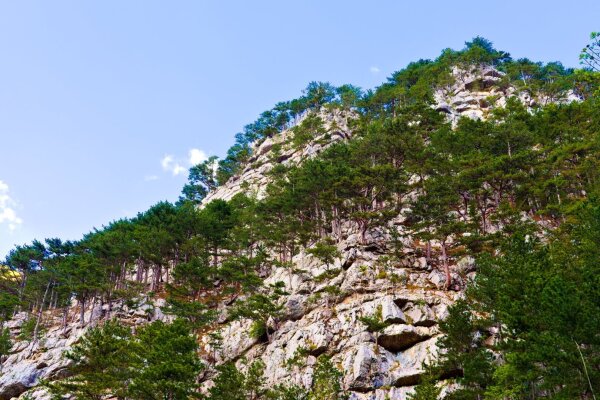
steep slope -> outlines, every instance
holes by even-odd
[[[340,257],[329,267],[305,252],[295,255],[292,269],[277,269],[264,280],[266,284],[284,283],[287,294],[283,300],[285,307],[283,324],[277,328],[269,344],[246,337],[251,322],[227,324],[222,329],[224,347],[220,362],[244,357],[251,361],[259,359],[265,363],[265,374],[269,385],[285,382],[306,386],[310,384],[317,355],[328,353],[344,373],[344,385],[352,394],[350,399],[404,399],[421,378],[423,364],[434,359],[437,351],[436,343],[440,334],[437,323],[447,315],[447,308],[460,296],[460,292],[444,291],[445,279],[443,273],[427,262],[426,258],[418,255],[410,234],[401,223],[404,218],[401,214],[390,224],[399,236],[407,238],[403,244],[404,257],[400,263],[389,262],[391,236],[387,231],[375,230],[368,233],[366,242],[361,242],[355,225],[347,223],[342,233],[344,239],[337,244]],[[323,111],[318,114],[324,122],[331,139],[324,143],[322,133],[301,149],[290,147],[293,131],[288,130],[259,144],[243,171],[207,196],[205,204],[217,199],[228,200],[240,192],[261,197],[270,179],[269,172],[277,165],[296,165],[317,154],[336,141],[350,139],[353,131],[348,128],[347,116],[337,111],[331,114]],[[436,91],[436,103],[433,107],[447,114],[450,121],[455,122],[461,117],[484,119],[496,107],[503,107],[510,96],[517,98],[529,107],[531,100],[512,86],[502,89],[497,88],[503,74],[491,67],[468,74],[455,70],[456,82],[450,87]],[[464,282],[474,269],[471,257],[466,257],[455,261],[452,278],[454,282]],[[359,318],[376,314],[380,308],[384,323],[389,325],[379,334],[368,332]],[[302,367],[285,367],[299,352],[305,356]],[[273,155],[271,150],[279,143],[285,148]],[[487,103],[491,97],[495,99],[495,104]],[[331,288],[340,290],[331,295]]]
[[[474,258],[460,253],[444,256],[450,264],[451,287],[438,261],[425,254],[446,252],[440,240],[432,239],[429,248],[414,233],[408,207],[404,208],[383,223],[370,227],[363,233],[355,220],[341,220],[339,233],[325,232],[318,239],[324,242],[330,239],[336,249],[334,262],[327,262],[314,255],[315,240],[297,250],[289,259],[259,271],[265,287],[278,287],[282,293],[276,300],[283,307],[279,316],[266,321],[266,335],[250,335],[253,323],[248,319],[230,319],[230,313],[235,304],[248,298],[249,293],[239,293],[229,298],[219,298],[215,308],[219,311],[218,321],[207,330],[222,335],[222,347],[215,349],[206,331],[200,338],[203,360],[210,366],[201,377],[204,387],[210,387],[217,374],[212,366],[233,360],[242,371],[253,361],[262,360],[267,387],[288,383],[310,388],[319,355],[328,354],[343,375],[343,386],[354,400],[398,400],[407,398],[424,373],[422,366],[436,357],[438,340],[441,334],[439,323],[448,315],[448,307],[463,295],[462,290],[475,271]],[[124,301],[86,305],[84,321],[94,321],[81,327],[75,312],[63,327],[62,315],[46,312],[47,329],[37,341],[17,339],[9,355],[2,365],[4,371],[0,379],[0,400],[32,394],[34,398],[44,398],[44,391],[26,391],[37,386],[41,379],[59,379],[68,373],[68,362],[62,355],[91,327],[104,318],[114,317],[134,327],[156,320],[170,319],[160,309],[166,303],[161,299],[151,299],[142,291],[136,298],[138,305],[129,307]],[[203,203],[204,207],[216,200],[230,201],[236,194],[245,194],[253,198],[263,199],[277,167],[297,166],[321,154],[334,144],[352,140],[356,135],[356,123],[361,117],[357,112],[341,108],[322,107],[305,113],[297,122],[298,127],[309,118],[318,119],[323,125],[306,140],[298,140],[299,131],[293,127],[258,141],[252,146],[252,153],[235,175],[207,195]],[[570,89],[553,98],[505,83],[505,73],[490,66],[478,66],[468,70],[453,68],[451,84],[434,88],[432,109],[441,111],[455,127],[461,117],[484,120],[490,117],[494,109],[501,109],[514,97],[530,112],[539,104],[568,102],[580,99]],[[145,282],[163,281],[169,282],[169,267],[146,272]],[[16,338],[22,331],[26,317],[24,313],[16,316],[6,324]],[[380,319],[381,328],[371,328],[364,318]],[[405,196],[411,199],[417,198],[421,193],[416,188]],[[137,276],[141,277],[142,265],[136,260]],[[493,199],[484,201],[485,207],[493,208]],[[227,255],[217,254],[214,259],[221,262]],[[448,371],[446,378],[452,378],[457,371]],[[221,283],[218,279],[213,286],[218,289]],[[151,291],[150,285],[145,285],[143,291]],[[277,251],[268,248],[274,258]]]
[[[338,110],[328,112],[323,110],[316,115],[323,123],[324,132],[316,135],[306,145],[294,146],[291,139],[295,136],[293,129],[288,129],[275,136],[268,138],[253,145],[252,154],[241,172],[232,177],[224,184],[208,194],[203,202],[206,204],[216,199],[229,200],[237,193],[246,193],[260,198],[264,196],[264,191],[270,180],[268,174],[276,163],[285,166],[298,165],[304,160],[315,156],[330,145],[341,140],[349,140],[352,136],[352,132],[348,125],[350,119],[357,117],[350,112]],[[296,123],[300,125],[309,115],[308,113]]]

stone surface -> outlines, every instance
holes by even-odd
[[[404,257],[382,273],[381,257],[385,255],[389,237],[384,231],[375,229],[367,232],[365,243],[360,242],[357,227],[349,222],[343,223],[338,248],[340,256],[332,266],[326,266],[303,252],[293,258],[294,270],[278,268],[265,272],[265,284],[283,283],[288,294],[281,299],[284,310],[282,320],[269,322],[273,332],[269,343],[248,337],[251,321],[228,322],[226,304],[222,304],[217,328],[223,336],[223,347],[219,352],[211,348],[206,337],[199,338],[207,364],[235,361],[242,370],[249,361],[260,359],[265,363],[265,377],[268,385],[286,382],[309,386],[317,356],[327,353],[344,374],[344,386],[351,391],[351,400],[404,400],[414,388],[423,372],[420,366],[437,355],[438,323],[448,315],[448,306],[462,295],[456,291],[445,291],[445,275],[434,262],[423,257],[423,244],[413,240],[409,232],[402,231],[407,209],[390,222],[402,235]],[[75,308],[64,330],[59,316],[44,315],[49,327],[37,344],[17,340],[2,366],[0,381],[0,400],[23,396],[25,391],[35,399],[48,399],[47,393],[35,388],[40,379],[55,379],[63,375],[68,362],[62,356],[84,333],[108,312],[107,306],[86,309],[86,321],[95,321],[81,328]],[[241,192],[261,198],[269,181],[267,174],[276,164],[295,165],[320,153],[332,143],[350,139],[352,113],[337,111],[319,111],[327,133],[314,138],[303,147],[295,148],[291,145],[292,129],[254,145],[252,156],[242,172],[208,195],[204,203],[217,199],[227,200]],[[434,91],[435,106],[454,124],[462,117],[485,119],[495,107],[502,107],[514,96],[528,108],[549,102],[577,101],[572,92],[561,99],[536,98],[529,93],[500,83],[504,78],[503,73],[490,68],[467,71],[454,68],[452,72],[456,82]],[[149,321],[170,319],[159,310],[164,301],[158,300],[152,304],[143,301],[141,306],[129,309],[123,305],[115,305],[112,315],[131,325],[143,324]],[[465,257],[450,261],[453,285],[459,290],[475,270],[474,260]],[[379,334],[369,332],[358,318],[375,313],[379,306],[388,326]],[[17,336],[27,316],[21,312],[5,324]],[[209,369],[202,378],[206,386],[210,386],[214,374]],[[327,295],[326,289],[332,286],[339,289],[339,295]],[[327,269],[336,272],[320,280]],[[390,281],[392,274],[401,279]],[[440,245],[433,242],[434,251]]]
[[[75,308],[70,315],[68,325],[63,330],[61,317],[50,313],[44,314],[44,323],[50,326],[36,342],[18,339],[22,325],[27,317],[26,313],[19,313],[5,325],[12,331],[14,343],[11,353],[2,364],[2,371],[0,375],[0,400],[6,400],[16,397],[36,386],[42,380],[51,380],[64,377],[70,361],[64,357],[64,352],[70,349],[86,331],[97,324],[101,315],[101,307],[92,307],[85,312],[85,320],[93,322],[81,327],[78,320],[79,314]],[[143,312],[147,316],[147,311],[158,309],[158,304],[142,306],[131,314],[124,305],[115,304],[113,310],[113,315],[118,317],[124,322],[131,325],[139,323],[139,319],[133,314]],[[39,390],[29,392],[36,399],[45,399],[49,397],[46,392]],[[152,311],[150,320],[165,317],[159,312],[153,315]],[[147,323],[150,319],[144,318],[141,323]]]

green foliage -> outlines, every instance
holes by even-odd
[[[238,370],[234,363],[226,363],[216,367],[218,374],[214,381],[214,386],[209,389],[209,393],[208,400],[255,400],[263,398],[266,393],[264,386],[264,381],[263,374],[265,365],[260,361],[256,361],[247,366],[245,374]]]
[[[373,315],[369,316],[362,316],[358,318],[359,321],[366,325],[368,331],[374,333],[375,333],[375,340],[377,347],[378,345],[379,333],[391,324],[387,323],[389,322],[384,321],[382,313],[382,305],[378,305]]]
[[[214,385],[209,389],[207,400],[241,400],[254,399],[283,400],[306,400],[308,395],[308,391],[301,387],[294,385],[285,385],[281,384],[269,389],[265,388],[264,375],[265,364],[259,360],[249,363],[242,359],[243,371],[237,368],[234,362],[229,362],[216,367],[217,375],[214,380]]]
[[[350,108],[357,105],[362,95],[360,89],[351,85],[347,85],[337,88],[326,82],[310,82],[300,98],[276,104],[273,108],[262,113],[256,121],[245,126],[243,132],[236,134],[236,142],[228,151],[226,157],[218,162],[218,169],[216,173],[217,183],[223,184],[238,172],[243,163],[247,161],[250,156],[252,143],[259,143],[265,139],[271,137],[292,126],[308,111],[315,111],[328,104],[345,108]]]
[[[443,355],[437,367],[447,371],[459,371],[461,388],[449,396],[454,399],[501,398],[529,398],[551,393],[554,398],[574,398],[591,396],[600,386],[600,376],[593,367],[599,360],[600,346],[596,333],[600,328],[597,316],[599,312],[597,281],[597,265],[600,254],[596,243],[600,238],[600,207],[594,198],[577,207],[570,220],[545,244],[524,233],[516,232],[501,244],[499,256],[482,256],[477,263],[480,267],[473,286],[468,289],[468,301],[457,302],[450,310],[449,318],[440,326],[445,335],[439,343]],[[493,362],[490,339],[493,351],[501,355],[501,362]],[[484,343],[490,332],[495,335]]]
[[[199,204],[209,192],[217,187],[216,171],[218,166],[217,161],[217,157],[213,156],[200,164],[191,167],[189,171],[188,183],[184,185],[180,199],[180,201],[191,201],[196,204]]]
[[[33,338],[34,331],[36,324],[36,318],[29,316],[23,323],[20,328],[20,333],[19,331],[18,339],[21,340],[31,341]]]
[[[251,338],[258,339],[262,338],[267,337],[268,331],[268,329],[267,322],[263,320],[254,320],[256,321],[252,321],[252,323],[248,332],[248,334]]]
[[[306,250],[306,252],[325,264],[327,271],[329,271],[329,266],[333,264],[337,258],[341,257],[341,254],[337,247],[330,238],[317,242],[314,246]]]
[[[296,149],[300,149],[314,138],[323,134],[326,133],[322,119],[317,115],[311,114],[304,119],[300,124],[296,126],[291,129],[293,133],[292,144]]]
[[[361,99],[364,95],[363,91],[360,88],[350,84],[346,84],[341,86],[336,89],[337,94],[339,97],[339,102],[342,107],[346,109],[354,108],[358,106]]]
[[[580,54],[580,60],[581,64],[590,69],[600,72],[600,32],[592,32],[590,35],[590,43],[585,46],[582,50]]]
[[[0,373],[2,369],[2,362],[3,364],[2,358],[10,354],[10,351],[12,347],[12,342],[10,332],[8,328],[0,328]]]
[[[196,257],[186,263],[178,264],[173,270],[172,282],[167,287],[168,298],[167,299],[167,306],[164,311],[186,320],[196,329],[200,328],[208,324],[214,319],[215,315],[214,310],[210,310],[207,304],[203,303],[201,300],[202,289],[208,287],[212,284],[211,275],[215,273],[210,269],[207,257]]]
[[[384,321],[382,315],[382,305],[378,305],[375,312],[372,316],[363,316],[359,317],[359,321],[366,325],[369,332],[378,332],[386,328],[390,324],[385,322]]]
[[[22,330],[29,339],[38,336],[47,310],[61,310],[65,317],[76,299],[81,324],[100,321],[84,321],[85,310],[104,304],[102,319],[110,321],[112,307],[117,301],[133,307],[149,298],[166,298],[165,311],[185,321],[169,325],[153,324],[134,335],[111,322],[92,332],[93,337],[72,353],[75,375],[55,387],[58,392],[68,390],[82,398],[97,398],[112,394],[119,396],[183,398],[193,393],[198,366],[192,354],[193,336],[183,334],[188,328],[198,332],[214,331],[215,310],[222,303],[232,304],[230,318],[252,320],[251,335],[269,341],[282,320],[282,283],[266,288],[262,280],[277,268],[285,268],[290,282],[304,267],[294,262],[303,251],[322,261],[327,270],[317,281],[330,279],[343,270],[328,270],[340,258],[339,247],[350,227],[358,246],[383,255],[376,277],[402,281],[392,270],[405,256],[404,242],[413,239],[417,256],[426,256],[428,265],[446,272],[446,289],[464,289],[465,277],[452,273],[456,260],[466,254],[477,256],[478,274],[467,301],[455,304],[445,324],[439,375],[455,377],[462,385],[453,398],[552,396],[559,398],[587,397],[598,386],[597,297],[595,204],[587,200],[600,192],[600,129],[599,74],[589,69],[575,71],[557,63],[542,64],[525,59],[515,60],[485,39],[477,36],[458,51],[447,49],[435,60],[420,60],[393,74],[383,85],[365,94],[351,84],[336,88],[327,83],[311,82],[299,99],[279,103],[244,128],[223,160],[213,158],[193,167],[179,203],[160,202],[133,218],[114,221],[72,243],[54,238],[14,247],[0,271],[0,322],[21,310],[32,316]],[[251,160],[253,146],[292,127],[296,147],[327,134],[319,113],[321,109],[352,116],[353,140],[338,141],[297,165],[281,164],[272,169],[261,200],[240,194],[228,201],[218,200],[197,207],[209,192],[236,174]],[[495,83],[500,91],[511,85],[548,105],[524,107],[518,100],[509,98],[505,107],[491,109],[483,122],[462,118],[454,127],[432,105],[434,89],[449,90],[454,78],[475,77],[471,85],[488,85],[478,74],[490,65],[506,73]],[[271,393],[274,398],[336,398],[334,380],[323,378],[334,366],[321,367],[310,395],[290,386]],[[231,366],[223,367],[222,396],[238,393],[240,379],[259,383],[259,367],[238,377]],[[328,285],[308,300],[341,299],[340,286]],[[380,311],[361,319],[374,334],[385,328]],[[544,244],[531,238],[550,235],[541,227],[561,227],[557,237]],[[436,389],[425,381],[419,396],[432,396]],[[571,89],[583,100],[566,104],[564,97]],[[598,35],[594,34],[587,52],[596,48]],[[215,335],[213,349],[217,352],[221,342]],[[588,52],[582,62],[595,61]],[[113,353],[122,348],[124,359]]]
[[[8,320],[12,315],[13,312],[20,303],[18,295],[19,290],[19,286],[17,282],[11,281],[0,281],[0,321]]]
[[[197,356],[198,345],[195,336],[191,335],[188,325],[181,320],[176,320],[172,323],[168,324],[158,321],[143,327],[136,336],[136,345],[139,349],[138,356],[141,360],[143,366],[134,377],[129,388],[132,397],[140,399],[187,399],[194,396],[197,387],[196,380],[202,366]]]
[[[226,363],[216,367],[218,374],[214,381],[214,386],[209,389],[209,394],[208,398],[211,400],[246,400],[245,379],[244,373],[239,372],[234,363]]]
[[[511,61],[510,55],[505,52],[496,50],[494,47],[492,42],[482,37],[478,36],[469,41],[465,42],[465,48],[462,54],[461,53],[462,62],[471,65],[483,64],[490,65],[497,65]]]
[[[442,389],[436,380],[440,377],[434,370],[431,366],[426,364],[426,365],[421,366],[425,372],[421,377],[419,384],[415,388],[414,393],[409,394],[408,397],[409,400],[438,400],[440,397]]]
[[[263,373],[264,375],[265,364],[260,360],[255,361],[248,366],[245,378],[244,386],[248,394],[247,398],[252,399],[257,399],[262,397],[265,392],[264,385],[264,380]]]
[[[313,381],[307,399],[310,400],[342,400],[347,398],[348,396],[341,387],[341,379],[343,375],[333,363],[330,358],[322,354],[317,361],[313,375]]]
[[[239,319],[244,318],[252,320],[253,324],[249,333],[252,337],[257,338],[265,337],[270,343],[271,334],[268,322],[270,318],[277,320],[284,306],[277,304],[278,294],[272,294],[269,295],[258,293],[250,296],[246,299],[233,305],[230,315],[231,319]]]
[[[127,383],[131,381],[137,361],[133,355],[135,351],[131,346],[132,336],[130,329],[114,321],[109,321],[101,327],[92,329],[85,335],[81,339],[65,356],[73,362],[69,370],[71,377],[61,381],[48,383],[51,393],[58,398],[67,395],[72,395],[80,399],[100,399],[107,395],[111,395],[124,398],[127,392]]]
[[[288,368],[297,367],[301,367],[305,366],[307,356],[310,355],[310,349],[305,347],[300,346],[294,352],[293,356],[285,361],[285,366]]]
[[[324,281],[332,279],[339,275],[342,272],[341,269],[327,269],[326,271],[314,277],[314,281],[318,283],[324,282]]]
[[[195,337],[191,335],[187,326],[183,321],[177,320],[171,324],[165,324],[159,321],[148,325],[140,329],[137,335],[132,335],[130,328],[122,325],[116,321],[108,321],[103,326],[90,330],[65,356],[74,362],[69,368],[70,378],[46,384],[55,396],[73,395],[77,398],[86,399],[99,399],[108,396],[136,399],[185,399],[195,396],[197,386],[196,378],[202,367],[197,356],[197,343]]]
[[[437,369],[453,375],[463,375],[458,380],[462,387],[449,396],[453,399],[476,399],[483,396],[490,382],[493,371],[491,352],[481,342],[482,334],[480,330],[484,321],[478,321],[470,310],[467,302],[460,300],[450,308],[448,318],[440,324],[440,329],[446,334],[438,342],[439,347],[444,350]]]
[[[296,385],[282,385],[280,384],[269,390],[266,395],[266,399],[271,400],[306,400],[308,395],[308,391],[304,388]]]

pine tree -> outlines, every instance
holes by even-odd
[[[2,371],[2,366],[4,362],[4,357],[9,355],[12,347],[12,342],[10,332],[8,328],[2,328],[2,326],[0,323],[0,374]]]
[[[409,394],[408,397],[409,400],[439,400],[442,390],[440,386],[437,382],[438,374],[436,374],[433,367],[426,364],[421,367],[425,371],[421,376],[419,384],[415,388],[414,393]]]
[[[214,386],[209,389],[209,400],[247,400],[247,395],[245,385],[245,375],[239,371],[233,363],[226,363],[216,367],[218,374],[214,381]]]
[[[197,356],[198,345],[196,337],[191,334],[188,325],[182,320],[175,320],[172,324],[166,324],[158,320],[142,328],[136,336],[135,344],[137,356],[141,361],[141,367],[131,381],[129,392],[132,398],[142,400],[185,400],[195,396],[197,387],[197,377],[203,367]]]
[[[310,391],[308,396],[308,400],[342,400],[347,399],[348,396],[342,388],[341,379],[343,375],[327,355],[321,355],[317,361],[313,375],[313,380]]]
[[[68,367],[69,378],[45,383],[54,396],[74,396],[79,399],[89,399],[98,400],[108,397],[115,397],[119,399],[137,399],[142,400],[157,399],[186,400],[196,395],[197,386],[196,379],[202,367],[197,354],[198,344],[185,322],[176,319],[171,325],[158,321],[141,328],[137,335],[133,335],[130,328],[113,319],[88,331],[66,356],[74,363]]]
[[[271,332],[268,323],[270,319],[278,320],[284,306],[277,304],[278,295],[276,293],[269,295],[259,293],[251,295],[245,300],[234,305],[230,315],[234,319],[246,318],[253,321],[253,325],[249,333],[253,338],[266,338],[267,342],[271,342]]]
[[[379,344],[379,336],[380,332],[390,325],[390,324],[383,320],[382,311],[382,305],[378,305],[373,315],[369,316],[362,316],[357,319],[361,322],[367,326],[367,330],[375,334],[375,342],[378,349]]]
[[[74,363],[69,368],[70,377],[60,381],[46,383],[54,396],[72,395],[79,399],[99,400],[107,396],[112,396],[122,399],[126,398],[128,394],[128,385],[135,374],[135,368],[140,365],[131,344],[132,336],[130,329],[113,320],[89,331],[81,339],[65,356]]]

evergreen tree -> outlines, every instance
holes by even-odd
[[[580,57],[581,64],[582,64],[591,69],[596,71],[600,71],[600,32],[592,32],[590,35],[590,43],[585,46],[581,52]]]
[[[268,294],[257,293],[249,296],[246,300],[235,304],[230,314],[231,318],[235,319],[246,318],[252,320],[253,324],[249,334],[255,338],[266,338],[267,342],[271,342],[271,328],[269,325],[269,320],[273,319],[275,323],[280,316],[283,306],[277,304],[278,297],[278,293]]]
[[[408,397],[409,400],[439,400],[442,390],[440,386],[437,382],[438,375],[430,365],[424,364],[426,365],[421,366],[425,373],[421,377],[419,384],[415,388],[414,393],[409,394]]]
[[[130,328],[122,325],[113,320],[89,331],[81,339],[70,351],[66,353],[66,357],[74,363],[68,368],[71,376],[63,380],[47,383],[51,393],[59,398],[66,395],[72,395],[79,399],[99,400],[111,395],[124,400],[128,395],[128,386],[136,372],[135,368],[139,366],[139,362],[131,345],[132,336]]]
[[[362,316],[357,319],[361,322],[367,326],[367,330],[375,334],[375,340],[376,346],[379,346],[378,340],[379,338],[379,333],[390,325],[383,320],[382,313],[382,307],[380,304],[376,309],[373,315],[369,316]]]
[[[216,172],[218,166],[217,161],[217,157],[213,156],[207,160],[197,165],[191,167],[189,171],[188,183],[184,185],[180,199],[181,202],[187,200],[197,204],[199,204],[209,192],[217,187]]]
[[[185,319],[196,329],[203,327],[212,321],[214,317],[214,312],[209,309],[209,305],[202,301],[202,293],[212,287],[215,271],[209,266],[208,257],[203,257],[196,257],[188,262],[179,264],[173,268],[172,282],[167,287],[167,307],[165,307],[165,311],[178,317]]]
[[[322,354],[318,359],[313,375],[313,380],[310,391],[308,396],[308,400],[342,400],[347,399],[347,395],[342,388],[341,382],[342,374],[333,363],[330,358]]]
[[[304,388],[296,385],[280,385],[282,384],[276,386],[267,392],[266,397],[269,400],[306,400],[308,395],[308,391]]]
[[[2,326],[0,323],[0,374],[2,371],[2,365],[4,362],[4,357],[8,356],[12,347],[12,342],[10,332],[8,328],[2,328]]]
[[[190,334],[189,328],[183,320],[175,320],[172,324],[167,324],[157,321],[142,328],[136,336],[135,341],[136,352],[141,362],[140,368],[134,376],[129,387],[130,396],[135,399],[152,400],[150,399],[161,400],[165,399],[174,400],[186,400],[192,397],[196,397],[197,379],[202,367],[197,355],[198,347],[196,337]]]
[[[306,252],[310,254],[325,264],[327,270],[329,270],[330,265],[334,263],[336,259],[340,257],[341,255],[337,247],[333,244],[331,240],[323,240],[316,243],[313,247],[309,248]]]
[[[239,371],[233,363],[226,363],[216,367],[218,374],[214,381],[214,385],[209,390],[209,400],[247,400],[245,386],[245,375]]]
[[[171,325],[158,321],[141,328],[137,335],[133,335],[130,328],[112,319],[101,326],[89,330],[82,338],[65,356],[74,363],[68,368],[70,376],[66,379],[46,383],[52,394],[59,397],[70,395],[77,398],[98,400],[109,397],[146,400],[151,399],[188,399],[195,396],[197,387],[196,379],[202,367],[197,355],[198,346],[195,337],[191,335],[187,326],[182,320],[175,320]]]
[[[238,370],[234,363],[226,363],[216,367],[218,374],[214,381],[214,386],[209,389],[209,400],[255,400],[264,399],[266,394],[264,387],[264,379],[263,375],[265,366],[261,360],[246,365],[246,372],[244,373]]]

